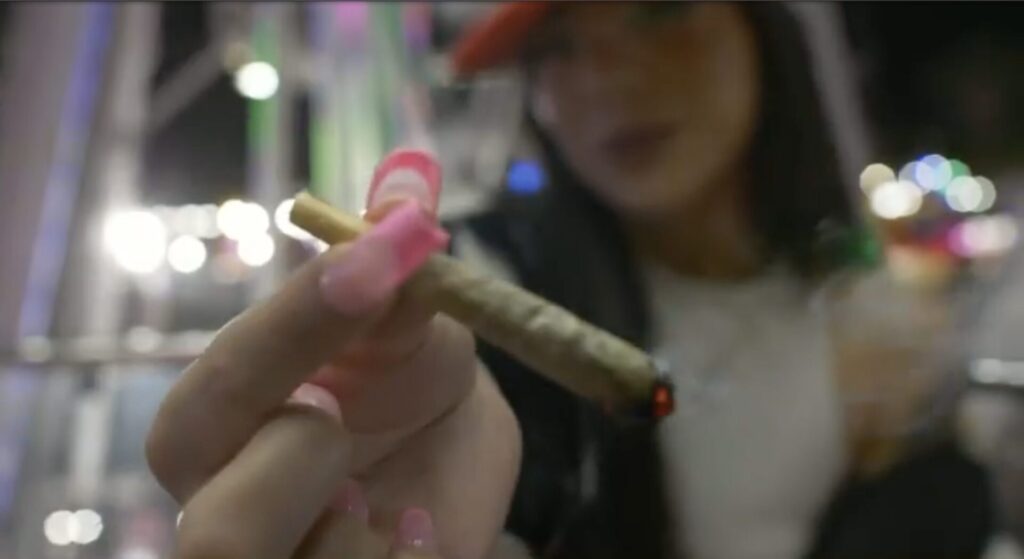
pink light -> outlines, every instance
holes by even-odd
[[[416,2],[414,3],[403,3],[401,7],[402,13],[402,19],[406,40],[410,48],[416,52],[426,50],[429,46],[431,27],[431,19],[432,7],[430,3],[424,2]]]
[[[335,22],[337,29],[342,35],[342,39],[346,42],[360,42],[365,40],[368,27],[370,6],[368,2],[338,2],[333,5]]]
[[[964,258],[976,258],[986,256],[995,256],[1006,253],[1017,243],[1018,235],[1016,223],[1010,217],[1002,215],[976,217],[967,219],[951,228],[947,239],[951,251]]]

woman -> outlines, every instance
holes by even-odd
[[[679,372],[681,398],[728,389],[721,397],[699,397],[702,413],[680,414],[660,427],[619,423],[527,371],[493,348],[480,347],[481,368],[464,329],[440,317],[430,318],[393,294],[408,270],[398,270],[396,253],[424,255],[433,247],[416,247],[423,214],[394,200],[413,198],[429,212],[436,207],[437,184],[381,173],[371,194],[369,218],[382,220],[371,237],[333,250],[303,268],[273,299],[243,314],[187,372],[161,411],[151,439],[149,458],[158,477],[186,507],[180,538],[183,557],[350,557],[353,549],[435,551],[448,559],[484,557],[503,527],[538,557],[969,557],[978,555],[989,527],[987,486],[983,474],[943,437],[895,444],[896,451],[859,455],[861,433],[844,423],[842,381],[836,378],[822,319],[810,303],[823,278],[852,262],[836,257],[854,236],[855,219],[844,193],[837,133],[850,131],[824,116],[844,108],[821,101],[807,46],[789,6],[765,3],[578,3],[505,5],[455,52],[456,68],[466,75],[504,63],[520,63],[528,79],[530,126],[545,153],[552,183],[540,198],[501,200],[494,210],[452,227],[455,251],[466,258],[483,257],[522,284],[656,353]],[[279,403],[324,362],[329,362],[283,406]],[[498,554],[512,553],[503,537]]]
[[[491,261],[504,260],[523,284],[650,350],[686,376],[677,376],[683,409],[657,430],[619,426],[486,351],[485,358],[518,415],[524,435],[524,462],[509,526],[537,552],[569,557],[664,556],[667,550],[684,550],[695,557],[977,556],[988,528],[988,497],[983,474],[936,430],[901,439],[864,428],[881,414],[845,405],[872,370],[837,361],[828,349],[827,323],[814,302],[825,277],[857,265],[857,223],[844,189],[860,154],[847,135],[858,130],[846,112],[834,59],[823,68],[820,55],[835,45],[807,43],[815,39],[835,40],[797,7],[770,3],[616,3],[597,5],[510,8],[466,38],[455,55],[463,74],[483,70],[516,54],[528,80],[530,124],[546,158],[552,184],[541,200],[505,200],[497,211],[468,222],[461,245]],[[687,396],[697,392],[701,412],[686,415]],[[509,35],[526,26],[533,30],[519,47]],[[898,402],[895,407],[919,411],[921,402]],[[886,412],[910,424],[914,414]],[[928,488],[942,478],[941,493]],[[887,364],[870,363],[880,373]]]

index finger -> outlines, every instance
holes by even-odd
[[[152,470],[178,497],[189,494],[233,456],[262,424],[268,414],[280,405],[315,369],[346,348],[375,325],[393,303],[395,291],[413,269],[437,247],[422,244],[425,230],[433,230],[433,222],[412,204],[395,212],[351,245],[334,248],[303,266],[275,295],[241,314],[221,331],[206,352],[189,367],[164,401],[150,435],[147,450]],[[408,245],[418,245],[411,253]]]

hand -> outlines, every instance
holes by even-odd
[[[948,291],[931,286],[918,286],[903,281],[886,268],[835,278],[825,291],[829,330],[839,386],[844,397],[849,452],[856,474],[871,475],[883,471],[901,459],[910,448],[905,444],[911,434],[922,432],[939,415],[935,414],[935,396],[950,380],[950,364],[956,362],[959,349],[956,310]]]
[[[349,245],[335,247],[306,264],[272,297],[251,308],[224,327],[205,353],[185,371],[162,405],[147,442],[147,458],[158,480],[185,508],[178,535],[178,557],[185,559],[364,559],[405,553],[438,554],[448,559],[478,559],[486,554],[504,522],[518,470],[521,443],[515,418],[474,353],[472,335],[460,325],[402,298],[395,290],[410,270],[401,269],[413,256],[422,261],[422,215],[396,200],[413,198],[433,215],[438,191],[415,184],[390,184],[386,176],[366,218],[382,221],[372,232]]]

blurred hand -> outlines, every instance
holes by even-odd
[[[206,352],[187,369],[161,406],[147,443],[147,458],[159,482],[185,507],[177,538],[180,559],[358,559],[410,557],[479,558],[486,555],[502,526],[518,472],[521,440],[513,414],[475,355],[472,335],[458,323],[406,301],[396,292],[411,254],[423,256],[420,209],[407,201],[413,199],[432,216],[438,194],[417,184],[390,184],[373,201],[366,219],[380,222],[373,232],[348,245],[335,247],[303,266],[274,296],[249,309],[223,328]]]
[[[905,443],[910,435],[925,428],[925,423],[941,416],[933,414],[935,393],[947,382],[960,350],[960,339],[956,327],[956,310],[946,289],[910,284],[898,278],[886,267],[869,272],[838,279],[827,292],[829,327],[840,386],[845,397],[848,441],[857,472],[869,475],[883,471],[901,458],[908,449]]]

